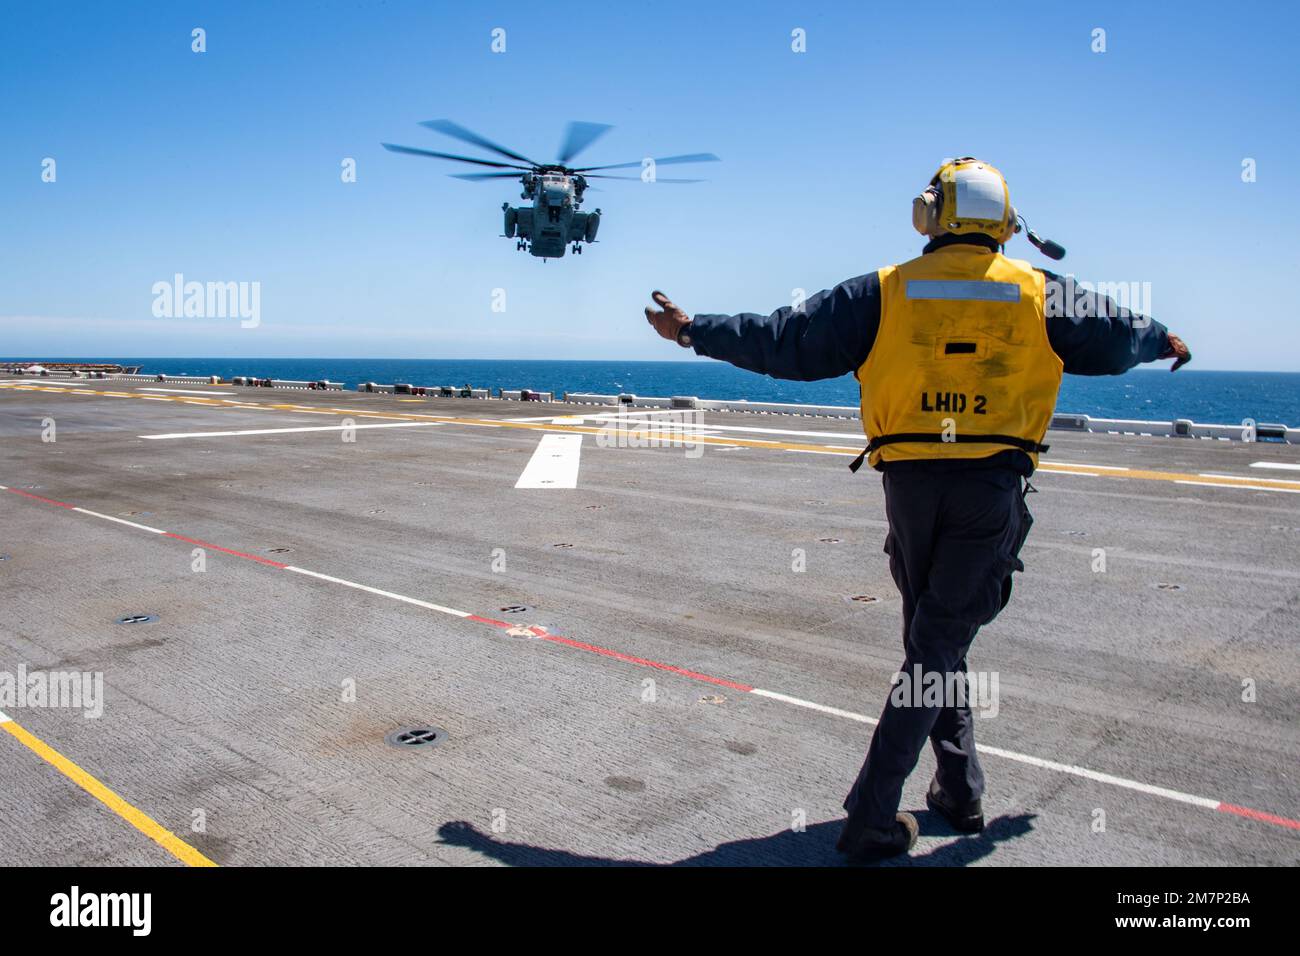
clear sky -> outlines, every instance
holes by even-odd
[[[1294,223],[1300,80],[1296,3],[1144,3],[616,2],[568,3],[309,2],[6,3],[0,42],[0,355],[80,355],[682,359],[684,352],[652,336],[640,312],[658,286],[689,311],[769,311],[790,301],[793,288],[815,290],[916,254],[922,242],[910,227],[910,202],[945,155],[975,154],[1001,167],[1029,224],[1071,250],[1058,269],[1092,281],[1150,282],[1152,314],[1188,340],[1199,368],[1300,370],[1300,323],[1292,284],[1300,274]],[[615,124],[581,159],[591,164],[712,150],[723,163],[665,169],[660,175],[706,175],[701,185],[606,182],[587,202],[604,210],[599,242],[578,256],[543,263],[500,238],[502,201],[518,202],[517,184],[447,179],[460,166],[383,152],[381,140],[456,152],[475,151],[416,124],[447,117],[526,154],[551,159],[569,119]],[[260,326],[246,330],[237,319],[154,318],[152,286],[178,273],[190,280],[260,282]],[[1018,236],[1008,253],[1052,265]],[[342,183],[340,163],[356,159],[357,183]],[[191,52],[192,28],[205,29],[207,52]],[[492,53],[492,30],[505,29],[506,52]],[[806,30],[806,53],[791,51],[794,29]],[[1242,182],[1242,161],[1254,159],[1257,182]],[[56,181],[41,181],[45,158],[55,159]],[[505,312],[492,311],[494,289],[505,289]],[[1105,53],[1094,52],[1093,29],[1105,29]]]

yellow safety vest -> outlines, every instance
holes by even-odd
[[[971,244],[955,244],[880,271],[881,309],[879,329],[867,359],[856,373],[861,389],[861,418],[869,442],[866,454],[873,468],[882,461],[983,458],[1016,447],[1026,452],[1036,468],[1061,381],[1063,364],[1050,345],[1045,326],[1044,276],[1026,263]]]

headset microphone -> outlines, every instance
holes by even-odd
[[[1046,256],[1054,260],[1060,260],[1064,258],[1066,251],[1062,246],[1051,240],[1043,240],[1030,230],[1027,234],[1028,240]]]
[[[1023,226],[1028,241],[1047,257],[1058,261],[1064,258],[1066,251],[1064,247],[1050,239],[1046,240],[1037,235],[1028,225],[1022,216],[1017,216]]]

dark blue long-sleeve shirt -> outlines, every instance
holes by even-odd
[[[789,305],[765,316],[748,312],[734,315],[700,314],[693,317],[690,332],[695,353],[777,378],[807,381],[837,377],[856,372],[866,360],[874,342],[881,318],[881,293],[878,272],[848,280],[808,298],[800,311]],[[1119,306],[1109,297],[1078,288],[1072,280],[1041,269],[1046,281],[1046,328],[1051,347],[1061,359],[1066,373],[1081,375],[1113,375],[1158,358],[1168,349],[1168,332],[1164,325]],[[1019,451],[992,455],[987,464],[1004,464],[1012,461],[1023,472],[1030,460]],[[925,253],[954,242],[993,243],[978,236],[945,236],[926,245]]]

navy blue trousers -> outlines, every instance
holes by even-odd
[[[1018,555],[1032,520],[1024,503],[1021,476],[1009,468],[885,471],[883,477],[889,532],[884,550],[890,557],[891,572],[902,597],[905,658],[901,672],[913,683],[919,664],[922,675],[937,674],[947,689],[954,674],[966,675],[966,655],[979,627],[992,621],[1010,599],[1012,571],[1024,570]],[[959,704],[949,695],[937,706],[919,706],[910,693],[900,703],[891,692],[872,738],[866,759],[844,805],[850,816],[877,828],[891,825],[897,812],[905,779],[914,769],[927,737],[937,758],[939,785],[958,802],[982,797],[984,778],[975,748],[972,711],[967,700]]]

